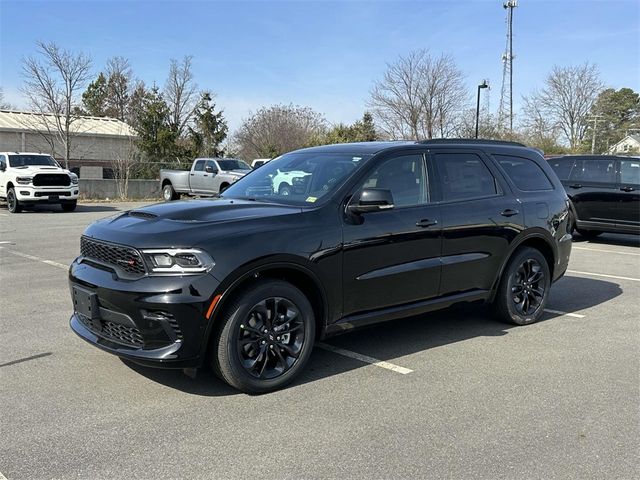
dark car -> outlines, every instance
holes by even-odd
[[[640,234],[640,158],[597,155],[586,155],[584,156],[566,156],[549,159],[549,163],[560,179],[567,192],[571,203],[572,226],[582,235],[588,238],[594,237],[604,232]]]
[[[118,214],[89,225],[81,239],[81,254],[69,268],[74,310],[70,326],[82,338],[104,350],[144,365],[174,368],[191,368],[209,364],[223,380],[243,391],[255,393],[276,389],[291,381],[307,363],[315,341],[360,326],[441,309],[460,302],[484,301],[492,304],[498,318],[520,325],[534,323],[543,314],[551,283],[561,277],[567,268],[571,246],[567,197],[556,175],[538,152],[515,143],[452,141],[356,143],[309,148],[287,154],[244,176],[219,198],[158,204]],[[286,196],[274,188],[274,177],[283,171],[298,171]]]

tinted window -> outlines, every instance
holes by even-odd
[[[56,162],[51,156],[45,155],[9,155],[9,162],[11,167],[36,166],[59,166]]]
[[[590,182],[615,183],[615,176],[614,159],[577,159],[570,175],[570,180],[575,181]]]
[[[0,155],[0,164],[6,167],[6,159],[4,155]]]
[[[443,200],[447,201],[489,196],[497,194],[495,179],[478,155],[465,153],[443,153],[435,155],[436,164],[440,173],[440,180]]]
[[[226,159],[224,160],[218,160],[219,165],[222,170],[249,170],[252,168],[242,160]]]
[[[426,177],[424,163],[422,155],[408,155],[391,158],[386,160],[378,166],[370,176],[363,183],[362,188],[378,188],[390,190],[396,207],[410,206],[424,203],[428,200],[426,181]]]
[[[215,162],[212,160],[208,160],[206,163],[206,167],[212,167],[210,168],[214,171],[212,172],[217,172],[218,170],[218,169]]]
[[[626,184],[640,184],[640,160],[620,160],[620,173],[621,183]]]
[[[551,182],[539,165],[533,160],[521,157],[516,157],[500,155],[493,155],[495,157],[506,173],[519,190],[526,191],[553,190],[553,186]]]
[[[574,158],[551,158],[548,162],[560,180],[568,180],[574,162]]]
[[[205,162],[204,160],[201,160],[197,161],[194,167],[194,171],[203,171],[205,166]]]

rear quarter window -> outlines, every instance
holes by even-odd
[[[560,180],[568,180],[572,168],[574,163],[574,158],[551,158],[548,162],[551,167],[554,171]]]
[[[513,182],[520,191],[532,191],[553,190],[554,188],[552,183],[543,170],[535,161],[527,158],[503,155],[493,155],[507,175]]]

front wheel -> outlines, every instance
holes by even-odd
[[[212,343],[212,368],[225,381],[232,386],[246,393],[256,394],[269,392],[281,388],[292,381],[303,369],[312,351],[315,337],[315,320],[312,307],[305,295],[291,284],[278,280],[264,280],[249,289],[243,291],[227,306],[217,320],[219,326]]]
[[[180,198],[180,194],[176,192],[170,183],[167,183],[163,188],[163,198],[165,201],[169,201],[176,200]]]
[[[14,188],[8,188],[6,199],[8,207],[8,211],[11,213],[20,213],[22,210],[22,206],[16,196]]]
[[[77,205],[77,201],[75,199],[74,201],[62,203],[61,207],[64,212],[72,212],[76,210]]]
[[[525,247],[516,251],[506,267],[499,285],[493,305],[496,316],[501,320],[518,325],[524,325],[535,323],[542,315],[547,302],[551,283],[549,267],[547,261],[540,251],[529,247]]]
[[[285,183],[283,183],[279,188],[278,193],[283,196],[287,196],[291,195],[292,191],[291,186]]]

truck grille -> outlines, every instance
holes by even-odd
[[[70,186],[71,182],[69,175],[65,174],[36,174],[33,179],[33,186]]]
[[[83,236],[81,239],[81,255],[87,258],[95,260],[104,264],[112,265],[118,269],[130,274],[139,275],[144,275],[146,271],[143,261],[138,251],[133,248],[94,240]]]

